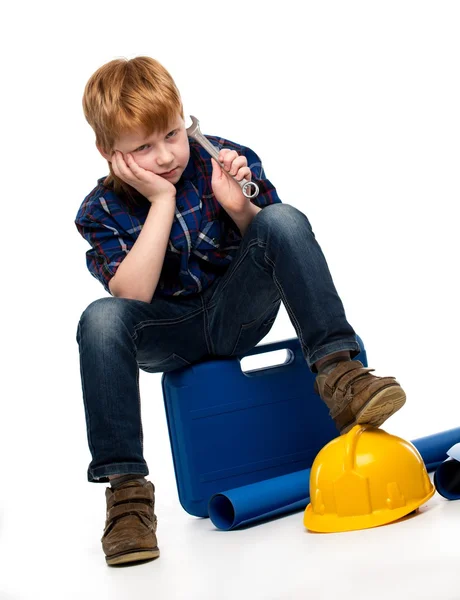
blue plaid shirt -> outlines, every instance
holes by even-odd
[[[242,238],[237,226],[217,201],[211,188],[212,164],[209,155],[195,140],[189,137],[190,151],[190,161],[176,186],[176,211],[160,277],[154,296],[172,296],[198,294],[211,285],[217,276],[225,272],[235,255]],[[136,241],[148,214],[150,203],[139,194],[138,201],[116,195],[113,190],[103,184],[105,178],[101,178],[96,186],[84,200],[78,211],[75,222],[77,229],[92,247],[86,254],[86,263],[90,272],[110,294],[108,283]],[[252,173],[252,180],[258,183],[261,192],[252,202],[262,208],[270,204],[281,202],[273,185],[266,178],[260,158],[250,149],[225,139],[213,136],[206,136],[218,148],[230,148],[245,156]]]

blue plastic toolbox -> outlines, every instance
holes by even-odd
[[[309,468],[319,450],[338,433],[325,405],[313,391],[314,377],[307,366],[297,338],[258,346],[245,355],[199,363],[162,375],[162,385],[179,498],[184,509],[193,516],[208,517],[208,502],[213,494],[270,478]],[[245,372],[240,368],[243,357],[287,349],[288,360],[281,365]],[[358,338],[362,351],[357,358],[367,367],[367,359],[362,340]]]

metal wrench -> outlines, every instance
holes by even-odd
[[[188,135],[197,141],[219,164],[219,151],[201,132],[199,128],[199,122],[197,118],[191,115],[192,125],[186,129]],[[245,178],[241,181],[237,181],[236,178],[223,169],[226,174],[234,179],[240,186],[245,197],[251,199],[257,197],[259,193],[259,188],[256,183]],[[254,188],[251,194],[250,188]]]

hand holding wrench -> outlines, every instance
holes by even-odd
[[[192,125],[186,129],[188,135],[197,141],[219,164],[219,151],[201,132],[199,128],[199,122],[197,118],[191,115]],[[230,175],[227,171],[223,170],[226,174],[234,179],[240,186],[245,197],[251,199],[257,197],[259,193],[259,187],[255,182],[245,179],[238,181],[234,176]],[[252,194],[250,190],[251,186],[253,189]]]

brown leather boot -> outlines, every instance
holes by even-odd
[[[314,387],[317,392],[330,410],[330,414],[341,434],[347,433],[355,424],[368,424],[378,428],[382,423],[403,406],[406,400],[406,394],[394,377],[380,377],[369,374],[375,369],[364,368],[362,362],[355,360],[346,360],[333,364],[317,375]]]
[[[156,558],[160,553],[158,548],[156,535],[157,519],[154,513],[155,489],[151,481],[144,484],[136,481],[128,481],[115,490],[107,487],[106,491],[107,511],[105,529],[101,541],[108,565],[114,565]]]

